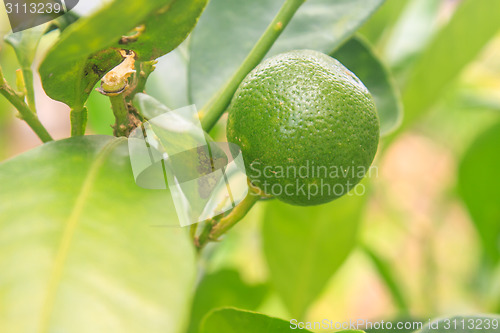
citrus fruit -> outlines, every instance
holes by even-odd
[[[349,192],[362,179],[372,163],[379,142],[379,121],[372,96],[359,79],[339,62],[325,54],[309,50],[300,50],[280,54],[261,63],[245,78],[237,90],[230,104],[227,129],[227,140],[240,146],[245,163],[246,172],[252,183],[266,193],[288,203],[298,205],[313,205],[328,202]]]

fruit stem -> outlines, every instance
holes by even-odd
[[[214,226],[216,222],[215,218],[206,221],[201,233],[199,236],[194,238],[194,243],[199,253],[202,250],[206,244],[211,240],[209,236],[210,236],[210,233]]]
[[[220,220],[212,229],[209,235],[209,239],[216,241],[225,233],[235,225],[242,219],[243,219],[253,206],[256,202],[260,200],[261,196],[254,192],[249,191],[246,197],[232,210],[230,214]]]
[[[245,59],[238,69],[229,80],[207,103],[200,112],[201,123],[204,130],[208,132],[213,128],[218,120],[222,115],[230,103],[233,96],[240,84],[249,72],[259,64],[271,48],[305,0],[286,0],[276,16]]]
[[[195,238],[195,244],[199,252],[209,241],[218,241],[221,236],[223,235],[240,221],[244,218],[254,205],[257,202],[262,198],[268,196],[261,191],[261,190],[249,183],[249,189],[245,198],[226,216],[219,218],[215,218],[207,221],[199,237]]]
[[[46,129],[42,124],[39,119],[35,113],[17,93],[12,89],[4,78],[1,66],[0,69],[0,94],[4,96],[19,112],[19,117],[26,122],[43,142],[53,141],[53,139]]]

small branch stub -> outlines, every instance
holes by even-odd
[[[127,88],[129,88],[129,79],[132,74],[136,73],[135,66],[135,53],[132,51],[120,50],[121,54],[124,59],[123,62],[114,68],[103,77],[101,81],[101,86],[98,90],[102,95],[109,96],[116,122],[113,127],[115,136],[123,136],[127,137],[130,133],[132,129],[136,127],[138,120],[130,109],[131,107],[125,100]]]
[[[26,122],[30,126],[40,139],[44,142],[52,141],[53,139],[46,129],[42,124],[36,115],[29,107],[26,103],[21,95],[17,92],[8,84],[3,75],[2,69],[0,66],[0,95],[2,95],[19,111],[18,117]]]
[[[97,90],[102,94],[108,96],[116,96],[124,92],[128,85],[128,80],[131,75],[135,73],[135,53],[132,51],[129,52],[124,50],[120,50],[121,54],[124,59],[124,61],[120,64],[114,68],[103,77],[101,81],[101,87]]]

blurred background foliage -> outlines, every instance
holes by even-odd
[[[293,207],[274,201],[260,203],[219,243],[210,245],[200,259],[199,268],[204,274],[196,289],[189,332],[194,332],[202,317],[212,309],[224,306],[232,306],[278,317],[317,321],[325,318],[341,321],[352,319],[428,318],[461,313],[500,313],[500,184],[496,172],[500,163],[500,41],[498,17],[500,2],[483,0],[387,0],[357,32],[393,76],[391,80],[401,96],[404,114],[401,126],[383,139],[375,162],[378,172],[364,182],[369,190],[363,197],[346,197],[329,204],[311,208]],[[148,83],[147,92],[171,108],[181,107],[197,99],[187,78],[201,72],[192,72],[191,43],[196,41],[196,29],[191,37],[176,50],[161,58]],[[14,112],[4,98],[0,98],[0,160],[6,160],[40,144],[26,125],[14,117]],[[65,105],[51,100],[43,94],[38,76],[35,81],[40,118],[56,139],[69,136],[69,111]],[[88,101],[90,134],[111,134],[113,119],[108,100],[94,92]],[[1,42],[0,62],[9,81],[14,82],[13,70],[18,67],[13,50]],[[55,38],[55,31],[43,39],[34,66],[38,65]],[[212,132],[220,140],[225,140],[224,121]]]

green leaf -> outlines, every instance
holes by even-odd
[[[138,61],[150,60],[161,56],[171,51],[182,42],[193,28],[206,3],[206,0],[191,0],[187,1],[171,0],[152,0],[145,2],[130,0],[120,0],[111,2],[91,16],[79,19],[63,31],[59,40],[48,53],[40,68],[44,88],[49,96],[54,99],[68,104],[72,108],[82,108],[95,84],[110,70],[119,63],[122,59],[118,51],[121,48],[136,51]],[[143,32],[138,32],[138,38],[129,37],[122,39],[126,34],[144,22]]]
[[[460,163],[458,175],[458,182],[459,192],[466,205],[480,236],[483,249],[490,262],[494,264],[498,262],[500,258],[500,191],[500,178],[496,176],[500,165],[500,157],[497,150],[500,146],[500,122],[497,122],[495,125],[480,135],[468,149]]]
[[[478,54],[483,48],[496,34],[500,27],[500,21],[497,14],[500,10],[500,1],[493,1],[464,0],[456,11],[450,21],[435,37],[420,57],[411,72],[409,79],[403,92],[403,102],[405,110],[405,116],[403,120],[403,128],[409,125],[440,99],[445,89]]]
[[[165,113],[171,111],[169,108],[151,96],[143,93],[138,93],[134,98],[133,103],[142,116],[148,119],[152,119]]]
[[[4,332],[70,332],[74,333],[105,332],[135,333],[140,332],[183,332],[195,278],[195,254],[187,234],[180,228],[163,228],[153,227],[175,219],[175,211],[168,192],[144,190],[134,184],[126,140],[103,136],[85,136],[46,144],[0,165],[0,229],[0,270],[5,273],[0,275],[0,326]]]
[[[111,110],[111,103],[109,97],[103,95],[99,93],[92,93],[89,97],[86,104],[86,108],[88,109],[88,124],[90,129],[93,134],[108,135],[113,135],[113,130],[112,126],[115,122],[115,118]]]
[[[151,60],[169,52],[180,44],[194,27],[206,4],[207,0],[150,0],[145,2],[132,0],[115,0],[102,7],[99,11],[88,17],[82,18],[77,21],[64,30],[51,55],[52,61],[62,63],[71,62],[112,46],[137,51],[139,61]],[[134,34],[132,30],[144,23],[144,29],[133,42],[130,36]],[[119,43],[123,36],[129,36],[125,45]]]
[[[10,33],[4,37],[5,42],[12,46],[15,51],[18,60],[22,68],[30,67],[35,57],[36,52],[41,38],[47,29],[47,25],[43,24],[36,27],[19,32],[15,33]]]
[[[179,108],[189,105],[188,94],[187,71],[187,56],[184,51],[183,44],[180,47],[159,59],[155,70],[150,76],[147,82],[146,89],[147,93],[168,107],[173,110]]]
[[[374,266],[380,277],[384,282],[386,287],[389,291],[392,297],[394,302],[397,306],[400,313],[407,315],[409,312],[409,307],[401,287],[398,280],[397,280],[390,264],[376,253],[368,247],[365,244],[362,248]]]
[[[356,244],[356,239],[366,196],[351,195],[350,194],[324,205],[308,207],[291,206],[277,201],[269,202],[265,209],[263,221],[263,241],[264,251],[270,271],[271,279],[275,288],[294,318],[302,318],[309,305],[318,297],[331,277],[340,267]]]
[[[93,89],[98,81],[110,70],[117,65],[123,60],[118,50],[112,49],[95,53],[87,58],[82,58],[77,61],[70,63],[60,63],[53,61],[50,57],[46,58],[39,69],[44,90],[48,96],[55,100],[65,103],[72,109],[78,109],[83,107]]]
[[[208,1],[209,0],[174,0],[169,7],[150,16],[144,23],[145,29],[135,40],[123,43],[128,39],[124,39],[121,43],[115,46],[135,51],[140,61],[156,59],[170,52],[183,42],[195,26]]]
[[[396,89],[392,78],[380,59],[377,58],[372,49],[364,40],[359,37],[354,37],[341,46],[332,56],[338,60],[358,77],[373,95],[380,121],[381,136],[392,131],[400,124],[402,116],[402,106],[399,98],[399,94]]]
[[[266,285],[249,285],[242,281],[237,271],[231,270],[222,270],[212,274],[206,275],[200,283],[194,297],[189,328],[187,333],[198,333],[199,326],[201,321],[206,314],[215,309],[225,307],[235,307],[248,310],[255,310],[262,302],[267,293],[268,289]]]
[[[385,58],[394,70],[403,69],[414,60],[415,56],[422,51],[439,29],[438,22],[442,7],[442,3],[434,0],[412,0],[401,14],[398,21],[393,28],[385,46]]]
[[[386,0],[380,8],[362,27],[358,32],[368,39],[371,43],[376,44],[384,38],[387,31],[391,29],[410,0]]]
[[[197,27],[192,34],[189,73],[190,92],[193,103],[200,107],[229,79],[246,57],[254,45],[275,16],[283,2],[274,0],[239,1],[227,0],[212,0],[203,14]],[[308,0],[300,9],[270,51],[268,56],[295,49],[313,49],[326,53],[330,53],[344,41],[382,4],[384,0],[343,0],[339,1],[323,0]]]
[[[125,0],[116,0],[108,3],[95,13],[87,17],[81,18],[72,24],[62,32],[60,39],[47,55],[47,61],[54,63],[64,64],[73,62],[89,56],[104,49],[115,45],[119,41],[121,37],[126,35],[132,30],[147,20],[151,15],[168,9],[175,0],[151,0],[147,1]]]
[[[40,41],[47,28],[47,23],[36,27],[15,33],[10,33],[4,37],[5,42],[12,46],[15,52],[23,74],[26,89],[28,104],[34,111],[35,107],[35,100],[33,78],[33,73],[31,68]]]
[[[63,31],[72,24],[76,22],[81,17],[73,11],[70,11],[65,13],[65,14],[50,22],[51,25],[50,25],[49,29],[58,29],[61,31]]]
[[[458,316],[440,319],[438,320],[432,321],[432,325],[427,325],[422,329],[416,332],[423,333],[497,333],[500,326],[500,316],[496,315],[474,315],[472,316]]]
[[[280,319],[267,316],[262,314],[235,309],[228,308],[214,311],[207,315],[202,323],[200,333],[232,333],[236,332],[243,333],[274,333],[295,332],[296,330],[292,329],[290,322]],[[299,330],[302,332],[312,332],[307,330]]]

